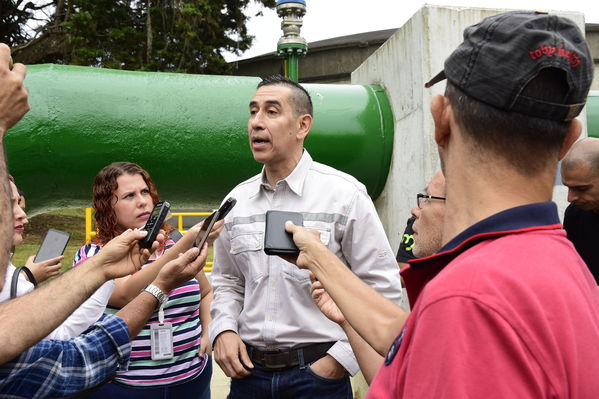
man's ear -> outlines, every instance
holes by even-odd
[[[296,135],[297,139],[302,140],[304,140],[308,134],[311,128],[312,124],[312,116],[308,114],[304,114],[297,118],[299,119],[298,120],[299,128]]]
[[[447,97],[438,94],[433,97],[430,108],[434,123],[435,133],[435,140],[438,146],[442,148],[445,147],[451,131],[450,126],[452,117],[453,117],[451,105]]]
[[[570,123],[559,154],[559,160],[562,160],[570,149],[571,147],[577,140],[579,138],[582,131],[582,126],[581,122],[577,119],[573,119]]]

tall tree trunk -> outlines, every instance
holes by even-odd
[[[153,35],[151,21],[151,0],[148,0],[147,11],[147,21],[146,25],[147,33],[147,38],[146,65],[149,65],[151,61],[152,57]]]

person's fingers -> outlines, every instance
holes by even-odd
[[[206,242],[201,250],[196,247],[192,247],[188,252],[192,250],[193,248],[193,254],[191,266],[194,269],[198,269],[197,271],[199,272],[206,260],[208,252],[208,247]]]
[[[48,267],[48,270],[54,271],[55,270],[60,270],[61,266],[62,268],[62,263],[60,262],[56,264]]]
[[[227,377],[233,378],[236,377],[236,374],[233,367],[227,358],[217,357],[215,359]]]
[[[324,290],[322,289],[316,289],[312,290],[312,298],[317,301],[321,298],[324,293]]]
[[[45,260],[47,261],[42,262],[43,265],[48,266],[54,265],[58,263],[65,258],[63,257],[65,256],[61,255],[59,256],[51,259]]]
[[[11,52],[10,48],[7,44],[3,43],[0,43],[0,59],[4,58],[8,59],[10,56]]]
[[[20,77],[21,80],[24,80],[26,76],[27,72],[27,69],[25,65],[21,63],[15,63],[12,67],[12,72],[16,74]]]
[[[285,230],[290,233],[294,234],[297,231],[298,227],[291,221],[286,221],[285,224]]]
[[[242,342],[239,348],[239,355],[241,360],[243,364],[244,365],[249,368],[254,368],[254,366],[249,357],[246,347]],[[248,373],[244,375],[249,375],[250,373],[246,370],[244,370]]]
[[[312,283],[312,289],[324,289],[324,287],[322,283],[320,281],[316,280]]]
[[[196,247],[190,247],[192,248],[188,249],[185,253],[178,255],[183,258],[180,260],[185,264],[192,263],[196,263],[194,262],[198,261],[199,256],[202,252]]]

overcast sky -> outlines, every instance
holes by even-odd
[[[478,7],[491,8],[578,11],[585,14],[586,23],[599,23],[599,2],[595,0],[570,0],[566,1],[548,0],[431,0],[427,1],[375,0],[306,0],[307,12],[303,19],[302,36],[309,42],[358,33],[400,27],[421,7],[425,4]],[[280,27],[281,20],[276,14],[276,10],[263,10],[263,16],[253,16],[263,8],[252,3],[246,10],[246,14],[251,17],[248,26],[249,33],[255,36],[254,45],[250,49],[240,56],[226,53],[225,58],[229,61],[248,58],[275,51],[278,39],[282,34]]]

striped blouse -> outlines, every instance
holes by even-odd
[[[157,311],[153,314],[139,334],[132,341],[132,349],[128,371],[118,371],[115,380],[124,384],[141,387],[163,386],[181,383],[194,378],[203,371],[208,357],[198,357],[201,337],[201,328],[199,316],[200,288],[198,282],[193,279],[176,288],[169,293],[169,298],[164,307],[165,321],[173,324],[173,340],[174,358],[155,361],[151,360],[150,325],[158,322],[158,316]],[[98,253],[101,247],[94,244],[87,244],[79,249],[74,258],[73,267]],[[173,240],[168,240],[164,249],[152,254],[145,267],[157,259],[168,249],[174,245]],[[107,306],[106,313],[115,314],[120,309]]]

